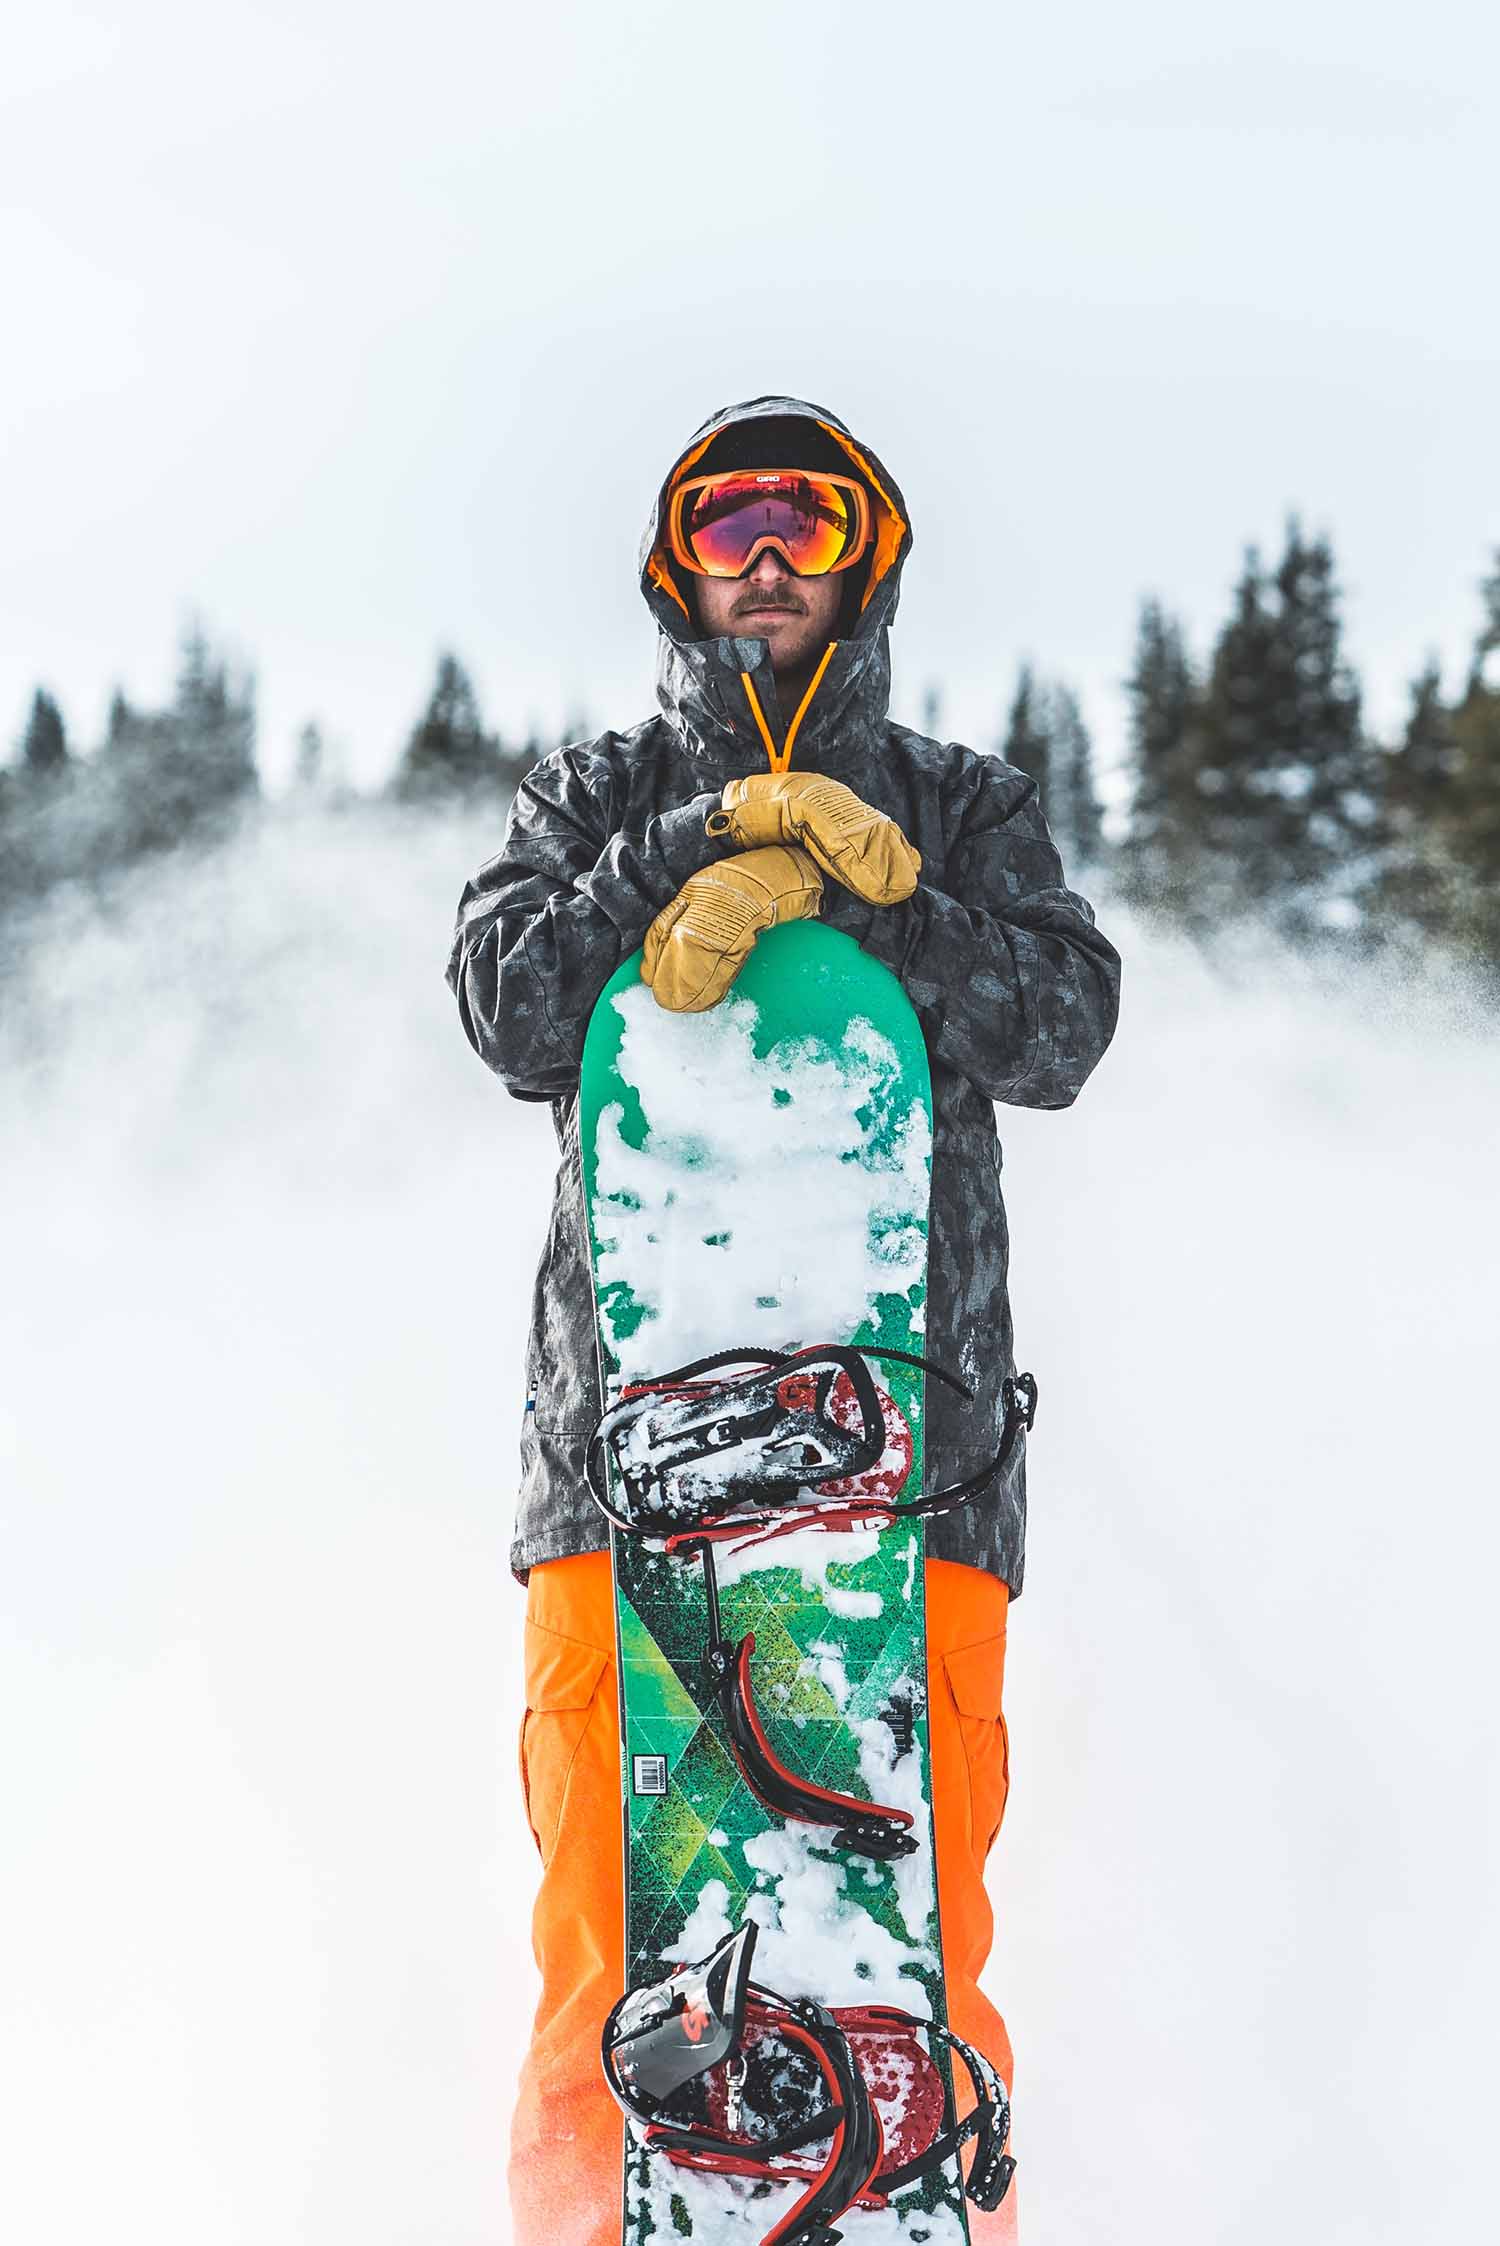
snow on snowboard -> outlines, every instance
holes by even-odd
[[[930,1803],[923,1565],[926,1515],[967,1492],[923,1496],[924,1381],[944,1373],[922,1367],[932,1103],[922,1031],[896,979],[844,935],[802,922],[762,936],[726,999],[699,1015],[664,1012],[629,959],[602,993],[587,1033],[579,1126],[606,1414],[589,1446],[589,1484],[612,1521],[626,1870],[626,1990],[604,2029],[604,2071],[627,2114],[623,2246],[685,2238],[730,2246],[965,2240],[964,2196],[993,2208],[1009,2183],[1007,2091],[986,2061],[947,2034]],[[1007,1451],[1035,1397],[1008,1394]]]

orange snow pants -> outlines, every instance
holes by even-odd
[[[525,1650],[526,1708],[521,1737],[521,1776],[543,1873],[533,1916],[533,1944],[542,1986],[513,2123],[510,2168],[514,2246],[620,2246],[624,2121],[602,2078],[601,2025],[623,1991],[623,1879],[617,1690],[609,1555],[592,1553],[535,1566],[529,1576]],[[1002,1693],[1008,1596],[1004,1583],[973,1567],[929,1560],[926,1573],[933,1803],[938,1881],[951,2026],[990,2057],[1008,2084],[1012,2081],[1012,2050],[1002,2018],[976,1985],[990,1948],[993,1922],[982,1871],[1003,1817],[1009,1779]],[[974,2246],[1000,2246],[1015,2239],[1015,2185],[995,2215],[968,2210]]]

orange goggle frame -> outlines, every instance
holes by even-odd
[[[820,576],[846,569],[860,559],[870,541],[871,519],[868,495],[857,479],[836,474],[787,470],[742,470],[695,478],[680,485],[673,493],[668,516],[668,542],[673,559],[693,574],[721,578],[741,577],[766,548],[778,552],[795,575]]]

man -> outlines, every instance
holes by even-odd
[[[935,1123],[930,1236],[929,1354],[967,1380],[972,1401],[936,1386],[925,1435],[932,1487],[959,1481],[996,1455],[1013,1352],[994,1102],[1056,1108],[1070,1104],[1108,1044],[1117,1017],[1119,961],[1084,900],[1068,890],[1030,779],[996,759],[923,738],[888,720],[888,632],[912,535],[904,497],[878,457],[821,407],[767,396],[721,411],[696,432],[663,481],[641,551],[641,588],[659,629],[658,717],[547,756],[520,785],[501,853],[464,890],[448,974],[470,1042],[517,1098],[551,1101],[562,1160],[533,1305],[514,1571],[528,1583],[522,1779],[544,1870],[533,1929],[543,1987],[512,2134],[511,2182],[516,2246],[603,2246],[619,2237],[623,2125],[599,2071],[599,2029],[623,1982],[617,1698],[607,1530],[584,1485],[583,1444],[601,1410],[575,1116],[581,1050],[593,1003],[622,958],[644,945],[644,971],[662,1005],[695,1010],[718,1002],[765,927],[820,912],[900,977],[930,1050]],[[1004,2023],[976,1986],[993,1930],[981,1874],[1006,1804],[1008,1748],[1001,1706],[1007,1601],[1021,1589],[1024,1547],[1024,1460],[929,1530],[928,1611],[934,1810],[951,2019],[1011,2079]],[[735,478],[750,472],[823,492],[807,521],[767,508],[779,535],[755,541],[737,571]],[[975,2240],[1013,2236],[1014,2193],[994,2217],[970,2217]]]

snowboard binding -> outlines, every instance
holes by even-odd
[[[719,1352],[631,1389],[601,1417],[586,1450],[590,1493],[615,1528],[664,1543],[668,1553],[703,1565],[708,1632],[703,1671],[723,1714],[734,1761],[757,1798],[780,1817],[831,1828],[833,1845],[880,1862],[911,1855],[918,1846],[909,1812],[828,1790],[796,1775],[777,1755],[757,1709],[752,1673],[753,1631],[734,1643],[723,1630],[714,1553],[716,1544],[759,1545],[810,1527],[827,1531],[886,1525],[896,1518],[947,1511],[973,1496],[1008,1460],[1036,1414],[1036,1382],[1026,1373],[1004,1383],[1006,1416],[1000,1451],[983,1473],[923,1499],[898,1498],[915,1454],[911,1434],[896,1404],[868,1370],[867,1356],[900,1361],[934,1375],[967,1397],[971,1392],[948,1371],[908,1352],[823,1345],[791,1353]],[[892,1728],[898,1758],[913,1742],[914,1709]]]
[[[948,2030],[890,2006],[825,2007],[810,2000],[787,2000],[749,1978],[758,1927],[748,1920],[709,1955],[623,1997],[606,2021],[601,2055],[609,2088],[650,2147],[681,2167],[757,2180],[804,2184],[802,2195],[766,2234],[761,2246],[835,2246],[834,2221],[852,2207],[885,2208],[891,2196],[975,2147],[964,2189],[974,2205],[991,2212],[1004,2197],[1016,2165],[1006,2151],[1010,2118],[1007,2088],[989,2062]],[[956,2054],[967,2072],[976,2103],[960,2121],[938,2051]]]
[[[1037,1384],[1028,1373],[1005,1381],[1006,1414],[1000,1449],[980,1473],[929,1495],[903,1501],[898,1495],[915,1454],[911,1436],[892,1399],[878,1388],[866,1360],[871,1357],[916,1367],[971,1400],[970,1388],[945,1368],[906,1351],[824,1344],[792,1352],[721,1351],[629,1388],[600,1418],[586,1447],[585,1470],[591,1495],[609,1520],[627,1533],[668,1542],[683,1537],[753,1542],[803,1526],[886,1525],[899,1518],[940,1514],[965,1503],[1008,1464],[1020,1434],[1034,1422]]]

